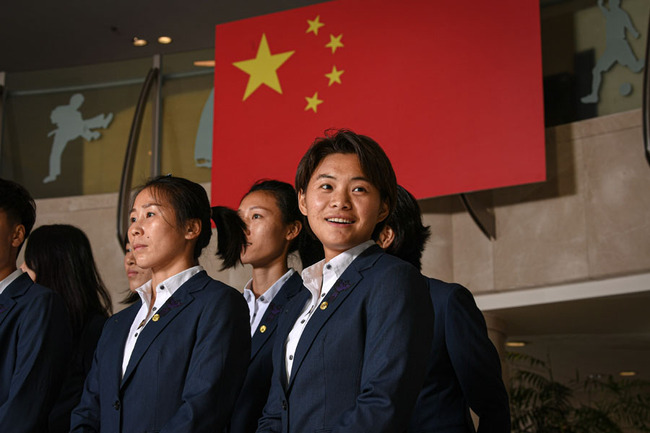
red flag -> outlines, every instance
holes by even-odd
[[[338,0],[216,26],[214,138],[212,181],[212,203],[236,206],[251,184],[259,178],[276,178],[292,183],[298,162],[310,144],[328,128],[348,128],[373,138],[383,147],[393,163],[399,183],[421,198],[541,181],[545,179],[542,79],[539,4],[537,0],[518,0],[451,2],[404,0],[400,2],[387,1]]]

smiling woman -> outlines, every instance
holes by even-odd
[[[307,218],[309,226],[324,248],[325,259],[303,270],[302,277],[306,288],[289,304],[277,331],[278,343],[273,355],[273,375],[269,397],[257,432],[353,431],[358,432],[383,431],[406,431],[415,400],[423,382],[427,356],[431,345],[433,312],[425,283],[415,268],[396,258],[384,254],[372,239],[393,207],[397,185],[391,163],[379,145],[371,138],[344,131],[333,131],[323,138],[317,139],[301,160],[296,176],[300,210]]]
[[[182,178],[163,176],[152,179],[137,192],[131,213],[128,235],[135,259],[141,268],[151,269],[152,279],[137,289],[140,301],[112,317],[102,333],[81,402],[72,415],[71,432],[102,431],[128,432],[161,430],[203,432],[222,431],[226,424],[245,374],[250,351],[249,327],[246,304],[236,290],[210,278],[198,263],[199,254],[209,242],[211,235],[209,202],[205,191],[200,185]]]

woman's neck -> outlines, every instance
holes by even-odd
[[[152,291],[155,295],[155,288],[164,281],[173,276],[181,272],[197,265],[195,261],[191,259],[176,261],[174,264],[166,267],[160,268],[152,268],[152,280],[151,278]]]
[[[267,266],[257,268],[253,268],[252,279],[252,285],[251,289],[254,294],[256,299],[262,295],[278,280],[288,271],[288,265],[287,267],[286,257],[285,257]]]

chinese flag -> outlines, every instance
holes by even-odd
[[[363,0],[338,0],[216,26],[214,137],[212,183],[212,203],[237,207],[240,199],[256,179],[272,177],[292,183],[298,162],[313,140],[329,128],[347,128],[375,139],[384,148],[394,165],[398,181],[418,198],[452,194],[545,180],[542,79],[539,7],[538,0],[469,0],[464,2]]]

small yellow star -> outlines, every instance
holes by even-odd
[[[307,20],[309,26],[306,32],[307,33],[313,32],[316,36],[318,33],[319,28],[324,26],[325,24],[320,22],[320,17],[319,15],[313,20]]]
[[[276,91],[282,95],[282,91],[277,73],[277,69],[291,57],[294,51],[289,51],[277,54],[271,54],[270,49],[265,34],[263,34],[258,49],[256,58],[232,63],[234,66],[248,74],[249,78],[243,99],[244,101],[263,84]]]
[[[340,80],[341,75],[345,72],[341,69],[340,71],[336,69],[336,66],[333,66],[332,71],[329,73],[324,75],[328,78],[329,78],[329,82],[328,86],[330,86],[334,83],[342,84],[341,83],[341,78]]]
[[[309,97],[304,97],[307,101],[307,106],[305,107],[305,111],[312,109],[316,114],[318,105],[319,105],[324,102],[323,101],[318,99],[318,92],[315,92],[313,96],[311,98]]]
[[[335,37],[334,35],[330,34],[330,42],[324,47],[328,47],[332,49],[332,54],[334,54],[337,48],[344,47],[343,43],[341,41],[343,35],[341,34]]]

